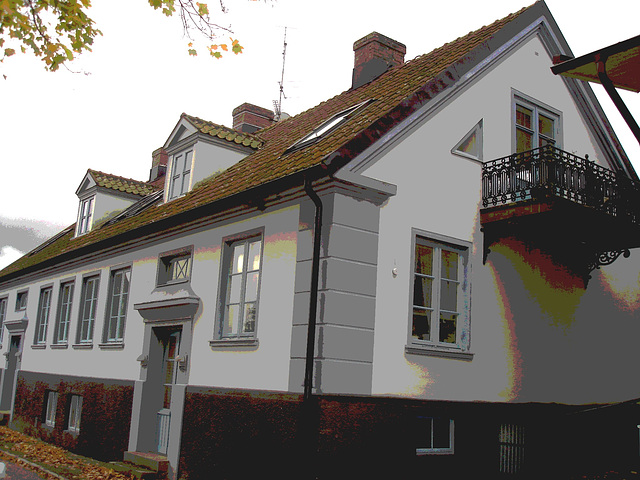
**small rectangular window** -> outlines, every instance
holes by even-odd
[[[262,258],[262,236],[260,235],[225,243],[222,266],[224,274],[220,292],[221,306],[219,317],[217,337],[221,339],[237,339],[255,336],[259,297],[259,292]]]
[[[48,390],[45,395],[45,424],[50,427],[55,427],[57,405],[58,397],[58,392],[54,391]]]
[[[48,287],[41,290],[40,295],[34,340],[34,344],[41,345],[46,343],[47,332],[51,307],[52,287]]]
[[[94,196],[89,198],[81,201],[80,205],[78,218],[77,225],[77,230],[76,235],[81,235],[90,231],[92,224],[92,220],[94,204]]]
[[[415,443],[417,455],[442,454],[454,454],[454,421],[450,419],[434,417],[418,417],[416,424],[416,434]]]
[[[157,285],[164,285],[189,281],[191,273],[192,259],[191,250],[163,254],[159,260]]]
[[[188,192],[190,179],[191,167],[193,155],[193,151],[191,150],[186,152],[175,154],[171,165],[171,174],[169,190],[169,200],[183,195]]]
[[[128,305],[128,298],[129,294],[131,270],[127,268],[112,271],[110,280],[108,301],[107,302],[107,314],[105,323],[104,338],[104,342],[109,343],[118,343],[123,341],[124,330]]]
[[[18,292],[16,299],[15,311],[19,311],[26,310],[28,297],[28,291],[21,291],[23,292]]]
[[[7,308],[8,299],[7,298],[4,298],[0,299],[0,342],[2,341],[4,328],[4,322],[6,318]]]
[[[67,343],[70,322],[74,287],[74,283],[72,282],[62,283],[60,290],[58,312],[55,333],[54,343],[59,344]]]
[[[82,408],[82,396],[73,394],[75,395],[70,395],[69,403],[68,414],[67,430],[74,433],[80,433],[80,424]]]
[[[91,276],[83,279],[78,326],[77,343],[91,343],[93,340],[93,331],[95,322],[98,298],[99,276]]]

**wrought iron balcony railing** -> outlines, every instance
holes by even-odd
[[[622,175],[602,167],[584,158],[579,157],[554,147],[547,146],[515,154],[488,162],[483,165],[482,186],[483,208],[490,208],[529,200],[538,201],[551,198],[562,198],[635,223],[640,225],[640,184]]]

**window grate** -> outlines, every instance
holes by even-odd
[[[501,424],[499,430],[499,472],[507,474],[515,474],[520,472],[523,467],[525,456],[524,448],[525,444],[525,437],[524,426],[512,424]]]

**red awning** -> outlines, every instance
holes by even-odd
[[[601,83],[596,64],[598,58],[604,60],[606,74],[612,82],[615,87],[633,91],[640,92],[640,35],[627,40],[579,57],[565,61],[552,67],[553,73],[590,82]]]

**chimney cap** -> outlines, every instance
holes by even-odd
[[[355,51],[361,48],[365,45],[371,42],[376,41],[386,46],[403,54],[406,54],[406,45],[391,38],[379,33],[374,31],[367,35],[355,41],[353,45],[353,50]]]

